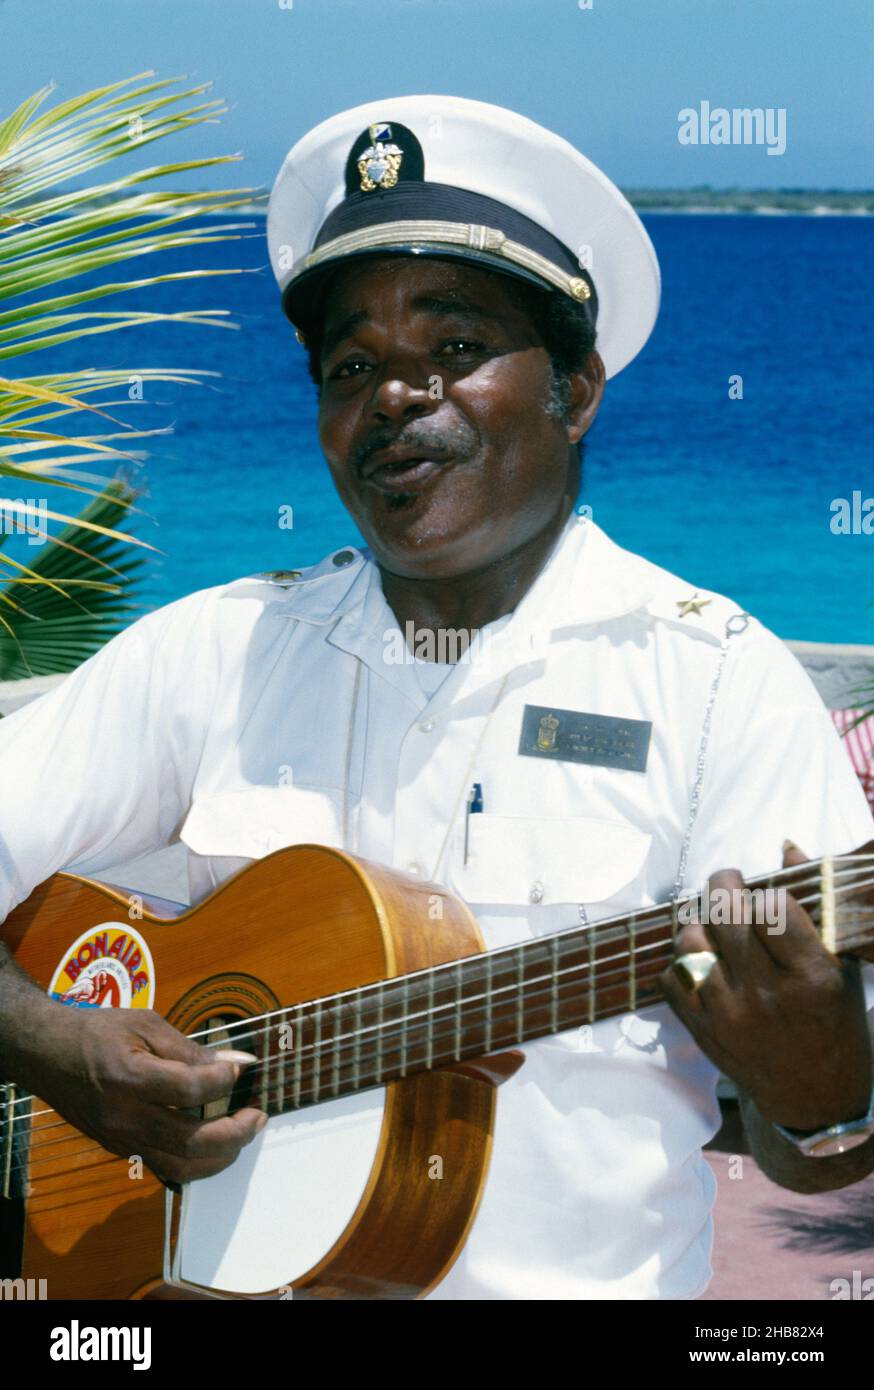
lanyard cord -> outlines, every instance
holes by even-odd
[[[681,848],[676,877],[672,894],[672,901],[682,897],[690,846],[701,800],[713,711],[719,691],[729,646],[732,638],[746,630],[750,620],[749,614],[743,612],[732,615],[727,621],[704,714],[695,770],[695,777],[691,791],[686,829]]]

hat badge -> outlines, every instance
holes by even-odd
[[[399,172],[403,158],[403,150],[392,142],[392,127],[383,121],[369,126],[368,131],[372,144],[363,151],[357,162],[361,191],[372,191],[378,187],[385,189],[392,188],[397,184]]]

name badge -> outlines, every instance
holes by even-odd
[[[641,772],[645,772],[652,726],[651,721],[632,720],[556,708],[525,705],[519,749],[521,755]]]

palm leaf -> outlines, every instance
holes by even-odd
[[[161,323],[230,327],[225,309],[208,307],[177,313],[134,311],[99,313],[81,308],[92,300],[141,290],[173,279],[245,273],[239,270],[191,269],[99,285],[71,283],[126,260],[187,246],[195,251],[212,242],[236,239],[255,224],[204,218],[204,214],[237,209],[253,195],[249,188],[189,192],[153,187],[161,178],[233,162],[236,154],[159,164],[90,186],[64,187],[70,180],[166,137],[218,119],[226,110],[221,100],[201,100],[210,84],[183,85],[177,78],[157,79],[149,72],[102,86],[47,107],[50,86],[28,98],[0,124],[0,357],[6,359],[61,346],[75,339]],[[40,377],[0,381],[0,474],[13,468],[8,446],[21,441],[19,420],[29,384],[39,388]],[[106,378],[104,385],[119,384],[134,375],[156,380],[191,380],[193,374],[133,368]],[[38,407],[38,391],[34,391],[27,414],[28,429],[59,413]],[[44,480],[51,472],[51,448],[25,461]],[[71,391],[61,404],[71,411],[85,408],[85,402]],[[64,287],[62,292],[34,301],[34,293],[48,286]],[[101,409],[99,401],[86,403],[89,409]]]
[[[866,684],[856,688],[851,692],[854,697],[854,703],[858,702],[857,706],[858,712],[853,720],[842,733],[844,737],[859,725],[874,716],[874,685]]]
[[[241,239],[255,224],[214,216],[236,212],[253,198],[248,188],[187,191],[160,187],[161,181],[235,162],[239,154],[161,163],[107,177],[106,166],[172,135],[218,120],[226,108],[209,94],[209,85],[145,72],[51,103],[54,87],[45,86],[0,120],[0,358],[4,361],[110,333],[168,323],[235,328],[223,307],[204,307],[174,313],[102,306],[99,302],[180,280],[246,273],[237,269],[199,268],[197,253],[210,243]],[[208,386],[212,373],[182,367],[130,367],[127,371],[94,368],[16,377],[0,374],[0,523],[10,515],[32,528],[48,519],[63,526],[36,560],[0,554],[0,574],[9,578],[0,591],[0,677],[7,679],[72,669],[129,618],[129,586],[143,565],[147,543],[118,529],[118,523],[135,511],[133,487],[117,478],[119,461],[136,466],[147,456],[129,443],[167,431],[135,429],[122,417],[131,380]],[[127,261],[187,247],[195,258],[192,267],[93,284],[91,278]],[[45,488],[57,489],[62,499],[78,492],[90,499],[77,519],[43,501]],[[102,432],[69,429],[70,419],[84,415],[116,427]],[[103,463],[117,472],[113,482],[80,466]],[[4,498],[3,477],[28,496]],[[88,184],[86,176],[99,169],[101,181]]]
[[[146,562],[124,543],[132,539],[113,530],[134,495],[122,483],[113,483],[85,509],[79,518],[47,541],[39,557],[28,562],[29,577],[17,577],[0,589],[0,680],[11,680],[72,670],[130,621],[135,609],[131,595],[132,582]]]

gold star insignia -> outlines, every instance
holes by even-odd
[[[677,601],[677,605],[680,611],[678,615],[681,619],[690,614],[700,615],[701,609],[713,601],[707,598],[699,598],[697,592],[689,599]]]

